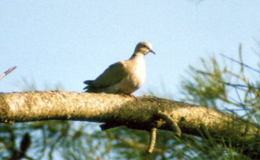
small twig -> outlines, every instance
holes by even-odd
[[[149,146],[148,153],[152,153],[153,152],[156,141],[156,137],[157,127],[156,129],[155,127],[151,129],[150,134],[150,142]]]
[[[6,71],[1,75],[0,76],[0,80],[10,73],[17,68],[15,67],[17,66],[15,66],[11,68]]]
[[[167,114],[163,112],[159,111],[158,114],[160,117],[161,118],[167,122],[170,126],[173,131],[175,132],[176,136],[180,137],[181,135],[181,130],[176,122]]]
[[[260,71],[257,70],[251,67],[250,66],[238,61],[223,54],[221,54],[222,56],[226,58],[239,64],[244,66],[245,67],[246,67],[260,74]]]
[[[225,84],[233,87],[238,87],[245,88],[249,88],[249,86],[238,84],[233,84],[228,82],[224,82]],[[251,84],[250,88],[251,87],[254,89],[260,89],[259,87],[252,86],[255,84]]]
[[[246,91],[248,91],[241,88],[247,88],[248,89],[250,87],[254,89],[260,90],[260,88],[259,87],[255,87],[255,85],[251,83],[250,86],[239,84],[234,84],[227,82],[219,80],[218,81],[218,82],[223,83],[227,85],[235,88],[241,90]]]

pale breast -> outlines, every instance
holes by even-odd
[[[122,92],[126,94],[130,94],[137,90],[138,89],[144,84],[146,77],[146,71],[144,58],[133,61],[131,61],[125,64],[129,66],[125,67],[127,68],[127,73],[128,73],[127,77],[120,82],[120,92]]]

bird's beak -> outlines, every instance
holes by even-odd
[[[150,52],[156,55],[156,53],[152,50],[150,48]]]

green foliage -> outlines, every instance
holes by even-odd
[[[196,69],[195,67],[190,67],[190,73],[192,76],[192,80],[185,79],[182,83],[182,94],[185,95],[184,100],[201,105],[221,110],[229,108],[231,112],[237,111],[241,111],[240,115],[242,114],[247,117],[251,120],[255,120],[255,118],[259,117],[259,103],[260,101],[259,96],[260,92],[259,91],[260,87],[259,82],[256,78],[255,82],[253,77],[246,76],[245,69],[253,70],[256,74],[260,75],[260,72],[243,63],[241,45],[239,47],[239,56],[240,62],[230,58],[223,55],[223,57],[232,61],[238,64],[239,70],[236,72],[225,64],[221,67],[214,56],[209,59],[212,61],[206,61],[205,59],[201,59],[201,63],[203,66],[203,70]]]
[[[225,81],[223,80],[228,80],[231,78],[229,74],[228,73],[226,66],[225,66],[221,69],[217,61],[214,57],[211,57],[209,62],[204,59],[200,60],[202,65],[203,65],[204,70],[198,70],[194,67],[190,66],[190,70],[189,74],[191,75],[192,79],[193,80],[188,79],[184,79],[182,82],[182,94],[185,95],[185,99],[184,99],[187,103],[187,101],[198,104],[202,106],[211,107],[216,109],[218,106],[217,102],[219,99],[224,100],[228,99],[227,98],[228,91],[226,86],[223,82]]]
[[[182,82],[182,88],[181,92],[184,96],[184,101],[208,107],[226,112],[235,116],[238,118],[242,118],[249,122],[254,123],[259,126],[260,88],[258,79],[254,79],[253,77],[246,76],[246,72],[252,71],[259,76],[260,72],[253,68],[243,63],[242,54],[242,45],[239,46],[239,61],[222,55],[225,60],[229,60],[238,66],[236,71],[224,63],[220,65],[215,57],[211,57],[209,61],[201,58],[202,70],[191,66],[189,72],[193,79],[184,79]],[[200,143],[201,139],[195,138],[194,142],[188,141],[186,145],[191,146],[189,145],[195,146],[192,150],[197,150],[198,156],[206,155],[205,159],[224,159],[241,159],[251,159],[241,154],[242,152],[248,148],[235,148],[230,145],[221,145],[212,139],[208,140],[208,138],[202,139],[205,143]]]

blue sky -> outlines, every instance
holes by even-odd
[[[187,71],[189,65],[200,67],[199,57],[206,58],[215,53],[218,58],[220,53],[234,58],[238,58],[238,44],[243,43],[244,62],[255,67],[259,60],[254,50],[259,49],[257,43],[260,33],[260,0],[205,0],[201,2],[194,0],[175,0],[155,1],[147,0],[139,1],[99,0],[95,1],[65,0],[28,0],[20,1],[0,0],[0,73],[15,65],[17,69],[0,81],[0,92],[22,91],[19,87],[23,79],[36,84],[40,90],[44,90],[46,85],[51,87],[61,83],[65,90],[81,92],[84,86],[83,81],[89,79],[94,79],[111,64],[121,60],[129,59],[138,41],[150,41],[153,45],[156,55],[151,54],[146,56],[147,74],[147,79],[144,86],[134,94],[141,95],[146,93],[150,90],[159,94],[166,92],[175,95],[177,100],[182,77],[189,78]]]

